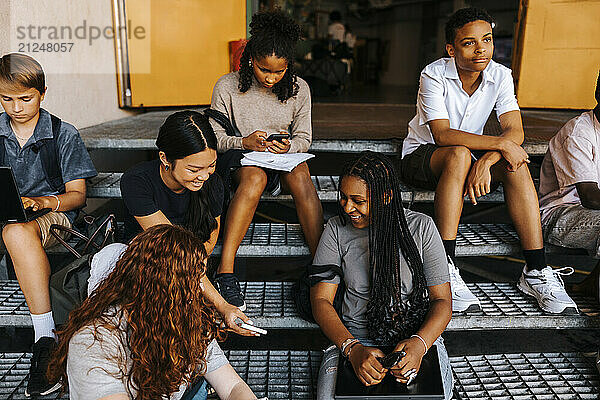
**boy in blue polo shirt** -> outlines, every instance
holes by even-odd
[[[12,168],[25,208],[39,209],[48,208],[52,211],[28,223],[9,223],[2,228],[2,240],[12,260],[19,283],[27,302],[33,323],[35,340],[26,395],[45,395],[60,388],[59,383],[49,383],[46,378],[49,356],[55,344],[54,322],[50,305],[49,288],[50,266],[44,249],[57,243],[49,233],[49,228],[53,223],[71,227],[78,210],[85,205],[86,193],[85,179],[98,175],[76,128],[69,124],[61,121],[40,107],[46,93],[45,76],[40,64],[29,56],[17,52],[0,57],[0,102],[5,112],[0,115],[0,148],[2,164]],[[53,170],[60,171],[59,176],[49,176],[48,158],[41,160],[47,154],[51,154],[50,161],[57,164]],[[49,145],[49,141],[55,141],[50,144],[55,151],[50,153],[41,148]]]
[[[410,121],[402,152],[402,176],[404,181],[412,186],[435,191],[435,221],[444,243],[449,259],[454,311],[476,310],[480,307],[479,302],[466,286],[453,262],[455,251],[457,231],[465,194],[469,196],[473,204],[477,204],[477,198],[489,194],[495,184],[503,183],[507,207],[520,239],[526,263],[517,287],[523,292],[536,298],[541,308],[549,313],[577,313],[577,306],[567,294],[558,272],[546,265],[537,195],[528,167],[528,156],[521,146],[524,136],[519,108],[515,96],[511,70],[493,61],[492,19],[485,11],[473,8],[465,8],[453,13],[446,25],[446,49],[450,57],[440,59],[426,66],[421,74],[417,105],[417,115]],[[500,136],[482,136],[484,125],[494,109],[503,131]]]

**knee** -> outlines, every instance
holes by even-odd
[[[532,183],[532,179],[530,174],[529,169],[527,164],[522,164],[517,170],[513,171],[509,171],[507,167],[507,163],[503,163],[500,168],[496,170],[497,179],[506,184],[517,185],[528,185]]]
[[[464,171],[468,172],[471,166],[472,158],[470,150],[464,146],[449,146],[447,152],[447,154],[445,159],[447,168],[452,168],[457,171]]]
[[[310,173],[306,164],[307,163],[302,163],[292,170],[290,173],[286,174],[285,179],[290,187],[291,188],[297,188],[300,190],[314,190],[314,185],[311,179]]]
[[[243,175],[237,190],[243,190],[246,194],[250,195],[259,196],[262,194],[267,183],[267,174],[262,170],[258,169]]]
[[[2,230],[2,238],[5,244],[8,248],[12,247],[21,243],[30,243],[31,240],[39,240],[39,236],[37,233],[37,227],[35,226],[36,222],[33,221],[28,223],[15,223],[7,224]]]

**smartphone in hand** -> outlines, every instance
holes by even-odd
[[[277,141],[281,143],[283,143],[283,139],[288,139],[289,141],[289,134],[285,133],[273,133],[269,135],[266,140],[269,141]]]

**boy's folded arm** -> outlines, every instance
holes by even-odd
[[[450,129],[450,124],[448,119],[436,119],[428,122],[430,128],[434,139],[437,145],[442,146],[463,146],[473,150],[493,150],[502,151],[505,139],[506,138],[500,137],[474,134],[455,129]]]
[[[579,196],[581,201],[581,205],[585,208],[597,210],[600,209],[600,189],[597,182],[579,182],[575,184],[577,192]]]

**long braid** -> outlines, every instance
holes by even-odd
[[[429,307],[429,301],[422,260],[408,227],[402,204],[399,183],[392,164],[388,158],[378,153],[367,151],[360,154],[359,158],[345,167],[340,177],[340,181],[345,176],[353,176],[359,178],[365,182],[369,190],[370,210],[369,239],[369,258],[371,282],[370,299],[367,306],[367,318],[369,325],[369,337],[380,343],[395,343],[415,333],[422,324]],[[412,289],[404,303],[401,298],[402,281],[400,267],[400,251],[407,262],[412,278]],[[346,220],[340,208],[342,222]]]

